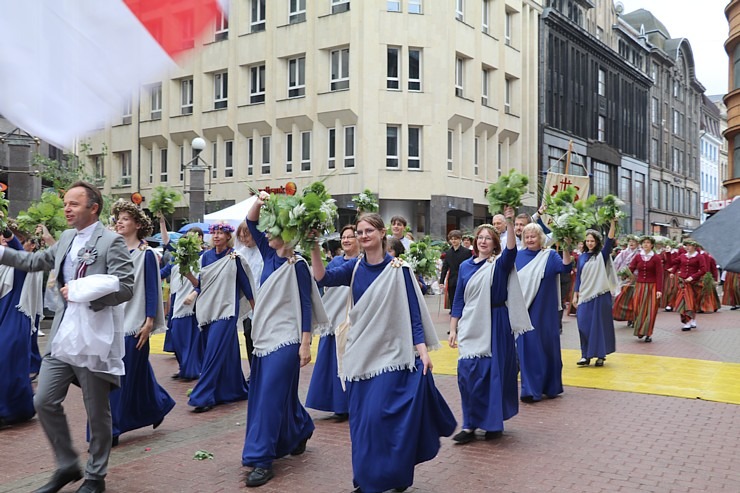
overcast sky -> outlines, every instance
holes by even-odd
[[[727,39],[729,27],[724,11],[730,0],[621,0],[625,7],[626,13],[642,8],[648,10],[663,23],[672,38],[684,37],[688,39],[693,51],[698,80],[705,86],[707,95],[722,94],[727,93],[728,77],[728,58],[724,48],[724,43]]]

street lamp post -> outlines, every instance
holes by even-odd
[[[204,139],[200,137],[196,137],[191,141],[191,146],[195,154],[193,158],[186,166],[190,171],[190,187],[186,191],[190,196],[190,200],[189,213],[191,222],[202,222],[205,214],[205,173],[209,167],[206,161],[201,156],[201,152],[206,148],[206,143]]]

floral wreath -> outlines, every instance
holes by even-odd
[[[140,239],[150,236],[153,232],[153,226],[151,220],[142,209],[138,207],[132,202],[120,199],[112,206],[111,212],[114,218],[117,220],[120,213],[124,212],[129,214],[140,227],[137,231],[137,237]]]
[[[226,233],[233,234],[236,228],[227,223],[217,223],[209,225],[208,233],[213,234],[217,231],[221,231]]]

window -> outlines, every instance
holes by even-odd
[[[336,129],[331,127],[328,131],[328,156],[327,169],[336,169]]]
[[[611,193],[612,187],[612,173],[608,164],[597,162],[593,162],[593,175],[594,189],[593,194],[602,197]]]
[[[455,95],[459,97],[463,97],[464,93],[464,59],[460,57],[456,57],[455,74]]]
[[[149,167],[149,178],[148,180],[149,184],[152,184],[154,179],[154,153],[152,149],[148,149]]]
[[[212,165],[211,169],[212,173],[212,179],[217,179],[218,175],[218,143],[213,141],[212,146]]]
[[[644,196],[645,190],[645,175],[640,173],[634,173],[634,204],[640,206],[645,204]]]
[[[415,48],[409,48],[408,53],[408,91],[421,91],[422,88],[421,83],[421,58],[422,54],[421,49]]]
[[[265,16],[266,0],[251,0],[251,32],[257,32],[264,31],[266,26],[265,23]]]
[[[400,126],[389,125],[387,126],[386,147],[386,167],[399,169],[399,155],[400,143],[399,139],[400,131]]]
[[[122,110],[122,124],[130,124],[132,121],[132,97],[133,96],[129,95],[124,97],[123,101]]]
[[[350,9],[350,0],[332,0],[331,4],[331,8],[332,14],[334,14],[349,11]]]
[[[733,55],[733,69],[732,86],[732,90],[740,88],[740,44],[738,44],[735,49]],[[734,168],[739,171],[740,169]]]
[[[474,152],[473,171],[475,176],[479,176],[479,164],[480,160],[479,156],[480,150],[480,139],[477,135],[474,140]]]
[[[215,41],[219,41],[228,39],[228,14],[227,9],[220,5],[220,10],[219,14],[216,18],[215,31]]]
[[[286,173],[292,173],[293,169],[293,137],[292,133],[286,133],[286,162],[285,169]]]
[[[331,62],[330,85],[331,92],[332,91],[349,88],[349,48],[344,48],[331,51]]]
[[[161,83],[151,86],[150,90],[151,112],[150,116],[151,120],[157,120],[161,119],[162,109],[162,84]]]
[[[491,0],[482,0],[482,31],[487,34],[490,33],[490,24]]]
[[[288,96],[290,98],[305,96],[305,57],[299,57],[288,60],[289,73]]]
[[[266,68],[264,64],[250,68],[250,104],[263,103],[265,100],[265,84]]]
[[[455,0],[455,5],[456,19],[460,21],[464,21],[464,0]]]
[[[659,100],[653,96],[651,104],[651,122],[656,125],[659,124]]]
[[[229,140],[224,142],[225,151],[224,154],[224,175],[227,179],[233,177],[234,168],[233,167],[233,140]]]
[[[602,27],[597,26],[596,31],[596,35],[597,39],[602,40],[604,39],[604,31]]]
[[[422,14],[422,0],[408,0],[408,13],[413,14]]]
[[[119,153],[120,169],[120,174],[121,178],[120,183],[122,186],[131,185],[131,174],[132,170],[131,155],[131,151],[125,151]]]
[[[674,80],[673,83],[673,94],[674,98],[678,99],[679,98],[680,90],[680,82],[676,80]]]
[[[660,182],[657,180],[651,180],[651,196],[650,200],[651,208],[655,209],[660,208]]]
[[[193,113],[193,79],[192,78],[188,79],[181,80],[181,115],[189,115]]]
[[[160,182],[168,182],[168,149],[160,149]]]
[[[94,176],[96,179],[100,179],[104,178],[104,155],[98,155],[94,157]]]
[[[606,121],[604,116],[599,115],[598,117],[597,138],[598,141],[605,141],[605,121]]]
[[[658,164],[659,158],[659,144],[658,140],[653,138],[652,140],[651,138],[650,159],[652,164]]]
[[[228,72],[214,73],[214,109],[222,109],[227,107],[228,101]]]
[[[656,62],[652,62],[651,65],[651,78],[654,83],[657,83],[658,77],[658,65]]]
[[[504,36],[506,45],[511,46],[512,44],[512,31],[513,13],[506,11],[505,15]]]
[[[262,159],[261,172],[264,176],[266,174],[269,175],[270,173],[270,154],[271,136],[263,136],[261,140],[262,144]]]
[[[598,73],[598,95],[601,96],[606,96],[606,74],[604,70],[599,68]]]
[[[355,126],[348,126],[344,128],[344,168],[355,168]]]
[[[311,131],[306,131],[300,133],[301,139],[301,171],[311,171]]]
[[[453,169],[453,146],[454,134],[452,129],[448,129],[447,136],[447,169],[450,173]]]
[[[290,0],[289,19],[289,24],[304,22],[306,19],[306,0]]]
[[[504,108],[505,114],[511,114],[512,112],[511,104],[512,98],[513,83],[511,79],[507,78],[505,80]]]
[[[490,76],[490,70],[485,68],[482,70],[482,74],[481,102],[483,106],[489,106],[489,98]]]
[[[673,113],[672,125],[674,134],[678,136],[680,128],[679,119],[679,111],[674,109],[672,115]]]
[[[387,89],[400,89],[400,47],[389,47],[387,49]]]
[[[407,169],[421,169],[421,157],[422,135],[422,127],[414,126],[408,126],[408,160]]]
[[[401,12],[401,1],[399,0],[389,0],[385,3],[387,3],[387,11],[390,12]]]
[[[185,160],[184,147],[183,145],[180,145],[179,148],[180,159],[179,178],[180,181],[184,181]]]
[[[247,176],[253,176],[254,172],[254,138],[247,138]]]

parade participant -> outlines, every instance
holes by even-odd
[[[560,347],[560,315],[561,307],[560,278],[568,276],[572,267],[572,263],[569,251],[569,243],[564,246],[562,259],[555,250],[545,248],[547,240],[545,233],[538,224],[527,224],[522,231],[523,249],[518,252],[516,259],[516,265],[525,301],[534,330],[526,332],[519,337],[516,344],[521,375],[521,401],[526,402],[536,402],[541,400],[543,394],[551,398],[556,397],[563,392],[562,379],[562,361]]]
[[[587,230],[582,253],[578,260],[578,270],[574,289],[573,302],[577,307],[576,313],[579,332],[582,358],[576,363],[580,366],[589,366],[591,358],[597,357],[596,366],[603,366],[606,356],[615,351],[615,335],[612,314],[612,293],[617,290],[617,282],[614,267],[610,257],[617,223],[612,219],[607,238],[602,247],[602,234],[595,230]]]
[[[33,391],[29,374],[31,363],[31,338],[38,312],[42,307],[41,292],[41,272],[30,273],[5,265],[0,265],[0,339],[3,343],[0,347],[0,429],[13,424],[29,420],[34,416]],[[23,251],[23,245],[8,229],[0,237],[0,247]]]
[[[660,299],[661,307],[670,313],[675,305],[675,301],[678,294],[678,278],[671,274],[675,274],[674,262],[685,250],[681,249],[680,251],[667,243],[661,255],[663,263],[664,271],[663,294]],[[669,243],[673,243],[670,239]]]
[[[614,300],[612,312],[613,319],[617,321],[628,321],[628,327],[633,325],[634,317],[633,305],[632,300],[634,296],[635,284],[634,274],[632,272],[622,275],[621,273],[629,270],[629,265],[639,252],[638,243],[638,238],[633,235],[628,235],[627,240],[627,248],[623,249],[614,259],[614,268],[620,279],[620,292]]]
[[[250,268],[252,275],[252,279],[258,291],[259,288],[263,265],[262,257],[251,234],[245,221],[242,221],[237,228],[236,233],[236,243],[235,248],[246,260]],[[251,334],[253,311],[251,310],[243,321],[243,331],[247,352],[247,358],[251,368],[254,346]]]
[[[456,425],[453,415],[434,383],[428,349],[439,345],[432,320],[410,267],[407,263],[386,253],[386,232],[381,215],[365,212],[358,219],[356,226],[358,238],[364,254],[359,260],[351,260],[336,268],[325,271],[317,247],[312,250],[312,267],[315,278],[324,286],[350,286],[352,306],[349,315],[349,328],[337,332],[339,376],[345,381],[348,400],[353,473],[356,492],[377,493],[393,488],[401,492],[413,484],[415,465],[435,458],[440,447],[439,437],[451,435]]]
[[[52,351],[58,331],[67,312],[77,308],[77,286],[89,284],[86,279],[105,274],[116,279],[115,286],[105,294],[84,302],[88,325],[71,327],[75,334],[103,335],[118,332],[121,328],[109,324],[116,319],[111,312],[118,305],[132,298],[134,278],[132,261],[122,237],[106,229],[99,221],[99,214],[103,204],[102,196],[97,188],[87,182],[75,182],[64,195],[64,211],[70,230],[63,232],[58,242],[48,249],[33,253],[19,252],[0,246],[0,263],[28,271],[49,271],[53,269],[58,273],[57,286],[63,298],[68,302],[64,308],[56,312],[40,371],[34,405],[38,416],[55,454],[57,469],[49,482],[35,493],[53,493],[84,476],[78,465],[78,453],[73,449],[69,426],[62,404],[73,381],[81,388],[91,432],[88,460],[84,475],[85,481],[77,493],[97,493],[105,491],[105,481],[112,440],[112,428],[109,395],[112,387],[117,387],[122,370],[121,347],[106,346],[104,353],[94,353],[96,365],[92,365],[89,358],[75,358],[67,352]],[[106,318],[108,323],[97,323]]]
[[[706,272],[701,280],[700,299],[698,305],[698,313],[712,313],[718,311],[721,303],[717,291],[716,284],[719,280],[719,275],[717,263],[710,253],[703,249],[699,244],[698,249],[701,254],[706,265]]]
[[[42,288],[44,275],[41,271],[34,273],[29,273],[26,277],[26,282],[29,283],[29,292],[33,293],[30,298],[33,299],[33,310],[35,313],[29,315],[31,319],[31,329],[30,333],[31,341],[30,368],[29,373],[32,381],[37,378],[40,368],[42,358],[38,344],[38,338],[40,334],[40,322],[43,317],[43,293]],[[38,251],[43,242],[35,238],[29,237],[23,243],[23,249],[27,252],[33,252]]]
[[[679,313],[682,324],[682,331],[688,331],[697,327],[696,318],[700,296],[700,281],[706,270],[706,264],[697,249],[698,243],[691,239],[687,239],[682,242],[686,251],[676,257],[672,266],[676,273],[672,275],[678,278],[678,291],[675,303],[675,309]]]
[[[656,240],[649,236],[643,236],[640,240],[641,252],[633,258],[629,266],[629,270],[637,273],[636,277],[635,292],[632,303],[635,316],[634,323],[634,335],[648,343],[652,342],[652,337],[663,286],[663,265],[661,257],[652,250]]]
[[[724,278],[722,304],[731,306],[730,310],[737,310],[740,306],[740,273],[725,268],[723,272]]]
[[[264,264],[261,278],[260,299],[254,310],[252,333],[254,348],[251,370],[245,441],[242,454],[242,464],[253,468],[247,475],[246,486],[262,486],[274,477],[273,464],[275,459],[288,455],[299,455],[305,452],[307,443],[314,431],[314,424],[298,397],[300,369],[311,361],[311,333],[315,326],[320,329],[329,324],[316,286],[312,281],[307,264],[303,258],[295,254],[292,243],[287,243],[279,236],[268,236],[257,229],[262,205],[271,197],[262,190],[247,216],[247,223],[250,232],[262,256]]]
[[[156,254],[143,239],[152,233],[151,221],[145,213],[131,202],[120,200],[114,204],[111,212],[115,219],[116,232],[123,237],[131,256],[134,268],[134,286],[133,297],[123,304],[124,316],[125,354],[123,358],[125,373],[121,378],[120,387],[110,393],[112,420],[112,442],[115,447],[122,433],[151,425],[156,429],[175,406],[175,402],[164,389],[158,384],[149,360],[150,345],[149,340],[152,332],[165,330],[160,273]]]
[[[507,231],[507,241],[503,250],[499,241],[499,235],[491,224],[483,224],[476,229],[475,256],[461,264],[456,296],[452,309],[448,342],[451,348],[459,348],[457,372],[463,415],[462,430],[452,438],[459,444],[466,444],[476,439],[475,429],[486,430],[485,439],[501,437],[504,427],[504,422],[518,413],[517,360],[515,336],[532,329],[515,269],[515,261],[517,254],[513,222],[515,210],[507,205],[504,214]]]
[[[225,223],[216,223],[209,227],[212,248],[199,257],[201,265],[198,288],[185,299],[185,304],[192,304],[197,298],[196,317],[201,328],[205,346],[200,377],[191,394],[188,403],[196,414],[206,412],[219,404],[246,400],[248,396],[248,387],[242,370],[237,325],[254,305],[254,284],[246,260],[233,249],[233,227]]]
[[[473,235],[469,234],[464,234],[462,240],[462,245],[465,249],[466,248],[472,252],[473,250],[473,243],[474,239]],[[451,300],[450,303],[452,302]]]
[[[445,308],[451,308],[455,296],[459,271],[460,264],[472,256],[471,251],[461,245],[462,237],[462,233],[458,230],[453,230],[448,233],[448,240],[451,246],[445,253],[440,276],[439,281],[440,286],[446,287]]]
[[[316,360],[306,400],[306,407],[335,413],[333,417],[337,422],[347,421],[348,416],[348,405],[346,393],[342,387],[337,368],[335,330],[341,323],[345,321],[347,309],[347,298],[349,294],[349,287],[345,286],[326,287],[322,299],[330,324],[320,335]],[[344,254],[333,258],[327,265],[325,269],[334,269],[359,256],[360,252],[359,242],[356,237],[354,225],[345,225],[340,232],[341,244]]]

